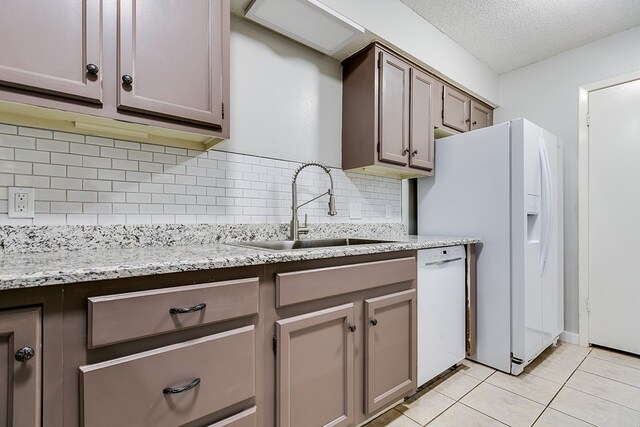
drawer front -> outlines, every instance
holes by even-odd
[[[245,279],[128,293],[88,298],[88,347],[92,348],[131,340],[256,314],[258,310],[258,278]]]
[[[213,424],[209,425],[208,427],[257,427],[257,410],[256,406],[249,409],[235,415]]]
[[[277,274],[276,279],[276,300],[277,308],[297,303],[319,299],[406,281],[412,281],[416,279],[416,262],[414,257],[407,257],[398,259],[370,262],[351,265],[332,267]]]
[[[254,325],[109,361],[80,367],[82,420],[84,426],[176,426],[192,421],[249,398],[255,396],[255,340]],[[180,387],[192,386],[179,393]]]

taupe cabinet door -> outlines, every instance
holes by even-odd
[[[222,96],[223,20],[224,0],[119,0],[119,18],[118,33],[119,41],[118,62],[119,78],[118,107],[202,123],[220,125],[223,117]]]
[[[71,1],[67,0],[0,0],[0,84],[19,87],[97,102],[101,102],[102,34],[101,11],[102,2],[98,0]],[[97,67],[96,74],[89,73],[87,67],[90,63]]]
[[[491,126],[493,122],[493,110],[484,105],[473,100],[471,100],[470,109],[471,107],[471,113],[470,117],[471,123],[470,129],[473,130]]]
[[[409,99],[410,65],[386,52],[382,51],[379,57],[380,72],[379,77],[379,160],[402,165],[407,165],[407,153],[409,142]]]
[[[365,300],[366,325],[365,384],[366,407],[365,412],[369,414],[404,396],[411,390],[416,388],[416,380],[417,368],[415,359],[417,334],[415,329],[416,321],[416,291],[414,289],[371,299]]]
[[[470,118],[470,106],[471,98],[463,93],[445,85],[443,91],[443,125],[444,125],[461,132],[465,132],[469,130]]]
[[[409,145],[410,155],[409,159],[411,167],[429,170],[433,170],[434,136],[432,118],[432,100],[436,83],[435,79],[425,73],[414,68],[411,68],[411,89],[410,96],[411,100],[410,117],[410,138]]]
[[[277,410],[277,426],[282,427],[315,426],[329,426],[338,427],[351,425],[354,418],[354,361],[353,352],[355,325],[353,303],[339,306],[282,320],[276,322],[277,346],[276,400]]]
[[[40,426],[42,409],[41,402],[42,376],[41,341],[41,315],[40,308],[30,308],[25,309],[6,311],[0,311],[0,425],[9,426]]]

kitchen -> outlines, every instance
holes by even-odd
[[[474,32],[445,27],[456,18],[470,23],[455,6],[439,4],[439,16],[411,1],[293,2],[291,7],[309,7],[316,15],[295,20],[280,13],[292,24],[328,14],[355,30],[353,40],[329,55],[279,35],[247,18],[270,1],[256,2],[253,13],[248,1],[209,1],[174,14],[145,2],[86,2],[86,10],[70,1],[45,2],[37,12],[32,5],[7,1],[2,6],[0,58],[0,217],[2,312],[25,314],[40,350],[18,364],[11,353],[6,363],[23,373],[35,365],[33,391],[6,399],[7,425],[121,425],[118,416],[128,417],[132,425],[317,425],[324,411],[345,410],[331,425],[359,425],[383,413],[372,425],[480,424],[539,425],[595,424],[600,425],[638,425],[637,358],[588,346],[596,332],[597,300],[589,301],[591,269],[584,236],[595,239],[597,230],[583,229],[589,205],[590,155],[604,155],[588,146],[586,110],[602,89],[637,80],[640,62],[637,2],[623,1],[603,15],[572,10],[555,11],[556,20],[580,15],[587,34],[577,25],[572,37],[552,36],[539,43],[535,19],[523,36],[544,47],[563,39],[561,50],[537,52],[531,44],[507,56],[505,48],[471,51]],[[394,159],[394,125],[409,134],[434,129],[437,137],[463,132],[470,102],[484,110],[489,125],[524,117],[561,139],[563,155],[564,231],[564,300],[560,344],[541,355],[517,378],[546,390],[541,396],[528,396],[506,375],[468,359],[415,395],[420,359],[413,316],[421,317],[418,260],[422,251],[462,244],[465,272],[471,275],[488,245],[486,236],[459,228],[450,239],[421,236],[421,219],[436,217],[420,206],[421,184],[440,179],[438,141],[434,161],[420,145]],[[367,148],[345,140],[352,127],[363,125],[366,134],[379,128],[364,111],[377,100],[362,91],[351,108],[343,79],[350,59],[374,42],[408,76],[422,77],[424,93],[451,93],[450,101],[468,97],[447,124],[436,112],[408,125],[389,94],[389,149],[377,154],[373,136]],[[293,241],[290,223],[299,229],[300,241],[336,239],[325,248],[268,250],[235,244]],[[308,365],[315,364],[334,373],[323,385],[342,383],[341,393],[323,393]],[[316,344],[317,355],[304,351],[314,339],[334,339],[339,332],[343,359]],[[193,369],[216,360],[223,371],[200,376],[178,372],[187,359]],[[297,373],[301,393],[285,395],[283,372]],[[298,356],[314,361],[297,365],[283,343],[299,339]],[[325,322],[326,328],[305,336],[298,328],[311,321]],[[193,405],[187,415],[162,413],[172,403]],[[362,83],[375,76],[376,64],[359,63]],[[369,337],[385,337],[398,348],[389,354]],[[612,126],[593,116],[588,127],[606,133]],[[587,379],[604,376],[605,399]],[[176,309],[154,321],[158,302]],[[155,401],[158,412],[147,414],[135,409]],[[383,389],[372,387],[377,379],[401,382]],[[488,29],[502,28],[491,20],[496,11],[482,17]],[[225,342],[240,350],[215,356]],[[340,31],[303,32],[307,36],[341,35]],[[154,360],[173,378],[158,378]],[[550,20],[549,9],[542,5],[537,19]],[[310,161],[328,167],[329,173],[317,167],[298,168]],[[523,25],[513,10],[510,29]],[[153,55],[154,49],[171,53],[171,60]],[[192,388],[176,393],[162,389],[188,385]],[[215,41],[203,44],[203,28]],[[382,317],[389,316],[397,329],[390,329]],[[564,369],[559,382],[555,362]],[[475,280],[466,278],[468,295]],[[594,24],[613,21],[609,29]],[[388,361],[376,369],[375,358]],[[324,407],[315,396],[327,396]]]

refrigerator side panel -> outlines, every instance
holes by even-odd
[[[510,276],[510,177],[509,122],[487,128],[441,139],[436,142],[436,153],[435,157],[437,172],[434,177],[418,179],[418,234],[423,235],[467,235],[482,237],[483,243],[477,247],[477,353],[470,358],[509,373],[510,365]]]

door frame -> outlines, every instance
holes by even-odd
[[[640,79],[640,71],[617,76],[584,85],[579,87],[578,100],[578,221],[578,282],[579,344],[584,347],[589,346],[589,322],[587,306],[589,293],[589,197],[589,137],[587,120],[589,103],[589,93],[594,91]]]

